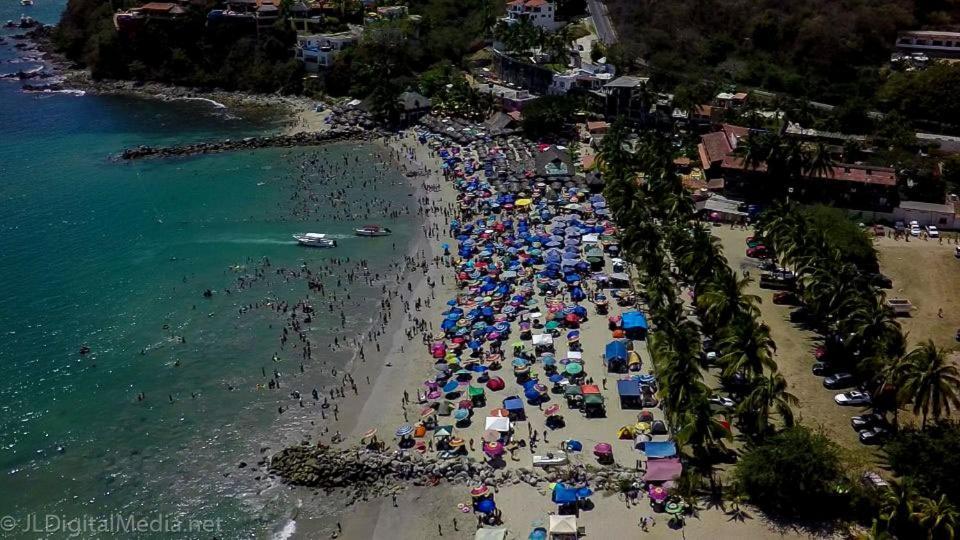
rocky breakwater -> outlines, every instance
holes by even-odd
[[[132,160],[156,157],[177,157],[264,148],[279,147],[313,146],[348,140],[370,140],[383,135],[378,131],[355,126],[336,126],[328,130],[320,132],[302,132],[294,134],[251,137],[236,140],[230,139],[212,142],[204,142],[175,146],[162,147],[140,146],[123,150],[116,158],[122,160]]]
[[[274,455],[270,462],[270,472],[290,484],[322,489],[329,493],[336,491],[345,491],[344,501],[351,503],[389,494],[410,486],[434,486],[443,481],[468,486],[480,485],[499,486],[522,483],[537,488],[553,482],[589,483],[596,491],[621,491],[624,485],[639,484],[639,472],[618,467],[566,466],[544,470],[521,468],[497,468],[467,456],[443,459],[433,456],[421,456],[406,452],[376,452],[365,448],[343,449],[305,444],[287,448]]]

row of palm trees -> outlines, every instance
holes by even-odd
[[[955,506],[946,496],[934,497],[921,496],[909,480],[891,482],[890,489],[884,491],[880,504],[879,515],[874,521],[870,530],[860,536],[862,540],[892,540],[896,538],[917,538],[924,537],[929,540],[940,539],[952,540],[960,527],[960,513]]]
[[[713,465],[730,452],[726,444],[732,437],[729,425],[709,401],[714,391],[705,381],[706,364],[702,336],[714,336],[722,379],[738,380],[743,399],[734,412],[740,432],[758,440],[775,431],[775,417],[785,426],[793,423],[792,407],[796,401],[772,358],[775,347],[768,328],[758,320],[757,297],[744,293],[745,280],[736,276],[729,268],[719,244],[707,228],[694,222],[694,204],[675,173],[669,142],[658,134],[643,134],[638,142],[628,140],[628,132],[623,122],[616,122],[605,136],[598,160],[604,175],[606,200],[621,230],[623,252],[637,268],[647,308],[655,325],[648,339],[665,413],[675,432],[678,444],[694,469],[713,483]],[[681,283],[689,287],[694,297],[692,305],[697,317],[690,317],[682,295]]]
[[[503,44],[510,51],[522,54],[539,50],[550,55],[554,62],[559,62],[565,66],[569,61],[571,46],[573,39],[569,26],[564,26],[554,31],[548,31],[543,28],[533,24],[526,19],[522,19],[518,22],[510,24],[503,22],[497,24],[493,29],[494,37]]]
[[[875,405],[896,415],[900,408],[909,406],[922,420],[921,426],[926,426],[928,418],[939,419],[960,407],[960,372],[944,351],[928,340],[907,353],[905,337],[892,311],[885,303],[885,295],[860,268],[845,259],[840,250],[829,243],[824,232],[813,225],[807,215],[795,204],[777,203],[763,213],[757,224],[757,232],[776,255],[780,263],[793,269],[798,276],[802,302],[809,314],[811,323],[825,336],[824,347],[827,361],[857,374],[875,388]]]

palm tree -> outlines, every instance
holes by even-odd
[[[771,417],[774,412],[780,417],[781,422],[784,427],[791,427],[794,423],[794,417],[792,407],[797,406],[799,402],[797,398],[787,391],[787,380],[778,372],[774,371],[765,376],[758,376],[752,382],[752,389],[737,406],[737,412],[747,429],[761,438],[771,430]]]
[[[960,519],[960,515],[954,505],[949,501],[945,495],[941,495],[939,499],[920,498],[919,509],[914,513],[914,517],[922,528],[926,531],[928,540],[936,538],[945,538],[951,540],[955,537],[956,528]]]
[[[928,340],[906,356],[900,373],[899,384],[900,391],[913,403],[913,413],[922,415],[922,426],[926,427],[928,415],[932,415],[936,421],[945,413],[949,415],[952,409],[960,408],[960,372],[955,363],[948,359],[944,350],[937,347],[932,340]]]
[[[813,150],[810,154],[805,173],[812,176],[828,177],[834,177],[834,163],[832,157],[828,148],[822,142],[816,144]]]
[[[894,355],[900,353],[903,346],[903,337],[900,324],[895,319],[892,309],[886,305],[881,295],[872,295],[852,312],[846,323],[851,329],[857,344],[863,356],[868,358],[880,355]]]
[[[745,289],[753,281],[747,277],[738,278],[731,271],[723,271],[714,275],[713,279],[707,282],[702,292],[697,295],[696,304],[703,312],[704,318],[709,321],[712,327],[717,328],[723,323],[732,320],[735,314],[742,313],[755,317],[759,316],[758,304],[762,303],[759,296],[745,293]]]
[[[718,360],[724,367],[722,376],[729,377],[741,372],[745,372],[755,375],[761,375],[764,369],[776,370],[776,364],[772,356],[777,347],[770,335],[769,327],[756,321],[747,315],[740,315],[734,320],[722,331],[719,345],[723,353]]]
[[[676,439],[680,447],[690,447],[694,458],[698,460],[711,460],[716,453],[726,451],[725,441],[732,438],[731,432],[713,412],[706,396],[702,396],[691,404],[690,408],[679,415],[678,420],[675,424],[678,428]]]
[[[903,531],[908,527],[913,517],[915,503],[918,497],[912,482],[891,480],[889,490],[883,491],[879,515],[888,530]]]

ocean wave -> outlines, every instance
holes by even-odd
[[[47,89],[33,90],[27,89],[21,90],[25,93],[48,94],[61,94],[78,96],[78,97],[86,95],[86,91],[77,89],[53,89],[45,88]]]
[[[283,528],[275,533],[272,537],[273,540],[286,540],[292,537],[296,530],[296,523],[294,520],[290,520],[289,522],[285,524]]]

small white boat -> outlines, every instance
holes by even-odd
[[[375,237],[392,235],[392,231],[388,228],[375,225],[366,225],[366,226],[356,229],[355,234],[359,236]]]
[[[327,235],[322,233],[305,233],[293,235],[293,237],[301,245],[309,247],[326,248],[333,248],[337,246],[336,240],[327,237]]]
[[[33,0],[20,0],[20,4],[23,6],[30,6],[34,4]]]

